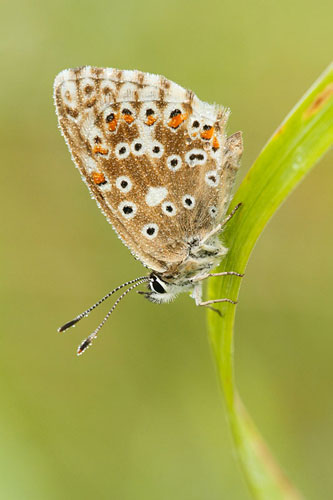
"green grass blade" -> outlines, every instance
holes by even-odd
[[[244,179],[233,200],[230,210],[241,201],[243,205],[227,225],[223,235],[223,240],[229,251],[219,267],[218,272],[230,270],[244,273],[251,252],[258,238],[268,221],[294,188],[329,148],[333,142],[333,64],[319,78],[291,112],[266,145]],[[233,335],[235,312],[235,307],[226,302],[218,306],[223,315],[222,319],[214,312],[208,311],[209,334],[226,403],[227,412],[238,457],[244,474],[254,498],[267,499],[300,499],[300,495],[289,482],[273,458],[242,404],[235,386],[233,360]],[[240,279],[228,276],[223,278],[210,278],[208,292],[210,300],[225,297],[237,300],[241,283]]]

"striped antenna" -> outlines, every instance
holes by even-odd
[[[139,277],[132,280],[124,283],[108,293],[102,298],[92,306],[83,312],[73,319],[66,323],[58,329],[58,332],[63,332],[73,326],[82,319],[88,316],[92,310],[96,308],[107,299],[112,295],[124,287],[140,281],[140,284],[150,279],[147,277]]]
[[[127,289],[121,295],[115,302],[110,310],[98,326],[79,346],[77,351],[77,355],[81,355],[92,343],[92,342],[97,336],[99,332],[119,303],[128,293],[138,286],[146,282],[151,278],[148,277],[141,277],[128,283],[135,283]]]

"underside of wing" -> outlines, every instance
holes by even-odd
[[[193,93],[160,76],[133,71],[85,67],[61,72],[55,80],[54,93],[59,122],[75,163],[97,203],[122,240],[147,267],[161,272],[183,261],[188,253],[188,243],[191,238],[205,236],[224,216],[230,200],[230,194],[242,149],[240,134],[235,134],[227,140],[225,132],[228,110],[201,102]]]

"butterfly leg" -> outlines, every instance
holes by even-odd
[[[217,309],[211,306],[211,304],[219,303],[224,302],[228,302],[233,304],[237,304],[237,302],[227,298],[218,299],[206,301],[202,301],[202,285],[203,284],[200,283],[196,284],[191,295],[192,297],[195,301],[197,306],[204,306],[216,312],[221,316],[222,316],[221,312]]]
[[[227,298],[223,298],[221,299],[217,299],[205,301],[198,304],[196,305],[201,306],[208,306],[208,308],[210,304],[212,304],[226,302],[236,305],[237,303],[237,301],[233,301],[232,299]]]
[[[232,271],[225,271],[227,272],[216,273],[212,273],[208,274],[208,277],[215,277],[231,275],[237,276],[242,278],[243,276],[244,278],[244,274]]]
[[[216,273],[208,273],[202,276],[197,277],[193,279],[193,283],[194,282],[202,281],[210,277],[215,277],[226,276],[231,275],[239,277],[244,277],[244,274],[232,271],[224,271],[226,272]]]

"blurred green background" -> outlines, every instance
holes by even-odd
[[[142,274],[143,270],[117,238],[83,185],[58,129],[51,93],[54,76],[62,69],[86,64],[141,70],[162,74],[197,93],[201,99],[230,106],[232,110],[229,131],[244,130],[245,151],[239,182],[272,132],[331,59],[333,7],[314,1],[175,1],[64,1],[11,1],[1,5],[1,64],[2,210],[1,330],[0,497],[4,499],[83,499],[208,500],[249,498],[234,456],[205,327],[205,315],[186,295],[170,305],[156,306],[133,293],[119,308],[92,349],[78,359],[75,354],[77,345],[97,324],[106,310],[102,308],[67,334],[57,334],[56,329],[121,282]],[[333,403],[332,388],[333,173],[331,155],[320,163],[278,212],[255,248],[243,284],[236,325],[236,375],[242,398],[290,479],[311,499],[332,498]]]

